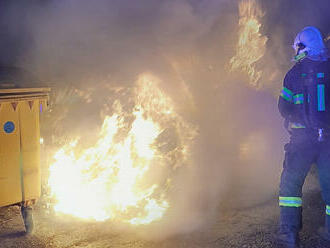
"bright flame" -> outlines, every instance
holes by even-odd
[[[261,76],[262,72],[256,70],[255,63],[260,60],[263,56],[265,52],[266,47],[267,37],[260,34],[260,29],[261,25],[259,20],[264,14],[260,8],[255,0],[242,0],[239,5],[239,13],[240,17],[239,22],[239,40],[237,45],[236,54],[230,61],[232,71],[233,70],[239,70],[239,69],[248,74],[250,80],[250,84],[255,87],[259,87],[257,83]]]
[[[181,118],[174,110],[173,103],[158,87],[158,80],[150,75],[142,75],[137,82],[137,86],[133,90],[134,107],[130,110],[124,110],[122,102],[116,101],[114,105],[114,115],[106,116],[96,144],[90,148],[84,149],[79,148],[79,138],[58,150],[54,156],[54,162],[50,167],[49,183],[51,194],[56,202],[54,207],[55,211],[85,219],[93,219],[99,221],[110,219],[135,225],[147,224],[161,219],[170,206],[168,198],[163,185],[169,181],[170,172],[179,166],[188,162],[190,147],[196,134],[196,129]]]

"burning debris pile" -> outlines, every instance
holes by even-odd
[[[162,219],[170,207],[171,176],[180,166],[188,166],[192,144],[197,134],[197,128],[185,121],[176,113],[172,100],[159,89],[159,80],[153,76],[144,74],[139,77],[134,88],[128,89],[126,93],[132,96],[126,101],[116,100],[112,106],[113,110],[112,115],[106,115],[96,143],[87,148],[80,145],[80,137],[65,145],[56,152],[51,165],[48,183],[51,195],[55,203],[54,208],[55,212],[71,215],[79,218],[99,221],[110,220],[120,223],[129,223],[133,225],[143,225]]]

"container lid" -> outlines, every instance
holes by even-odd
[[[22,101],[40,99],[49,101],[49,94],[51,90],[50,88],[11,88],[9,89],[0,89],[0,102],[9,101]]]

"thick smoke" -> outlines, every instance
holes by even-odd
[[[259,1],[264,11],[262,33],[268,37],[267,52],[257,66],[263,73],[261,80],[261,89],[257,90],[249,86],[247,77],[236,72],[229,73],[229,60],[234,55],[238,34],[238,1],[221,0],[175,0],[171,1],[85,0],[56,0],[50,1],[32,1],[22,4],[8,2],[2,6],[1,28],[4,34],[0,42],[3,51],[1,60],[3,64],[15,64],[33,72],[43,81],[49,82],[56,93],[53,97],[53,112],[49,114],[45,134],[53,137],[52,144],[59,143],[67,137],[98,127],[102,121],[100,113],[110,96],[103,90],[108,87],[130,87],[141,73],[148,72],[161,79],[163,90],[172,97],[180,114],[200,129],[193,155],[193,164],[188,168],[177,171],[174,182],[173,207],[166,222],[169,228],[161,233],[168,235],[191,231],[210,221],[224,208],[240,208],[260,203],[276,195],[282,158],[282,146],[286,138],[276,106],[276,99],[285,71],[289,69],[292,52],[290,46],[296,32],[305,25],[318,25],[325,33],[330,31],[325,24],[327,1],[320,1],[320,5],[306,1]]]

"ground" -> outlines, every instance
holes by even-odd
[[[23,224],[18,207],[8,207],[0,209],[0,247],[24,247],[28,248],[45,247],[49,248],[62,247],[70,248],[87,247],[96,248],[100,247],[129,248],[211,248],[217,247],[232,248],[273,248],[277,247],[275,241],[279,213],[276,196],[274,196],[261,204],[257,204],[244,209],[228,210],[218,210],[218,216],[214,222],[202,230],[198,230],[192,233],[181,235],[163,240],[151,241],[136,235],[132,232],[124,232],[117,228],[112,228],[110,223],[97,223],[91,224],[51,217],[47,212],[37,207],[34,213],[36,226],[34,234],[30,235],[24,235],[24,229]],[[307,248],[325,248],[330,246],[319,238],[316,233],[318,227],[323,224],[324,212],[324,207],[318,187],[312,187],[304,192],[304,208],[303,219],[304,227],[301,233],[302,247]],[[313,178],[309,184],[314,183]]]

